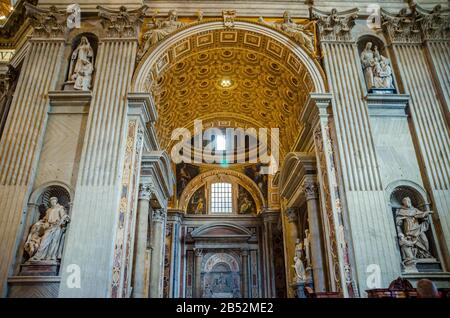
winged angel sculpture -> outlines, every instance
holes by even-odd
[[[119,37],[134,36],[136,31],[137,26],[141,24],[145,15],[145,11],[147,10],[147,6],[142,6],[141,8],[133,10],[127,10],[126,6],[121,6],[118,11],[109,9],[104,7],[98,6],[99,15],[102,19],[102,24],[109,36],[117,36]]]

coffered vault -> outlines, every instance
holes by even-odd
[[[135,75],[137,80],[144,80],[146,85],[138,85],[153,94],[160,119],[155,125],[162,149],[171,150],[171,133],[175,128],[186,127],[192,131],[194,120],[202,119],[204,127],[251,127],[280,128],[281,156],[289,151],[296,141],[301,124],[299,120],[300,114],[310,92],[318,91],[313,77],[303,61],[285,44],[292,44],[290,39],[277,36],[288,43],[262,33],[237,27],[232,29],[214,28],[210,26],[207,31],[192,32],[169,45],[158,44],[143,57]],[[315,76],[322,74],[317,62],[303,49],[303,56],[316,68]],[[257,29],[270,29],[258,25]],[[153,65],[148,67],[149,59]],[[145,80],[142,77],[145,69]],[[156,59],[151,55],[158,55]],[[273,34],[278,33],[270,30]]]

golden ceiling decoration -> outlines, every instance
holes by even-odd
[[[11,10],[12,8],[10,0],[0,0],[0,17],[7,17],[12,10]],[[1,24],[1,19],[0,22]]]
[[[176,43],[158,60],[148,79],[158,108],[159,119],[156,125],[162,148],[170,150],[170,137],[173,130],[179,127],[191,127],[195,119],[203,119],[207,122],[214,122],[221,127],[237,126],[237,122],[246,125],[242,128],[255,127],[280,128],[281,154],[288,152],[291,145],[295,142],[299,129],[299,116],[308,94],[312,91],[314,86],[310,76],[301,63],[289,50],[275,41],[259,34],[241,30],[216,30],[195,35]]]

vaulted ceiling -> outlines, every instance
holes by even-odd
[[[156,101],[159,117],[156,127],[162,148],[170,148],[170,137],[173,130],[179,127],[192,128],[194,119],[202,119],[204,126],[227,127],[253,127],[280,128],[281,154],[286,153],[295,141],[299,130],[299,115],[309,93],[314,87],[310,76],[302,64],[290,50],[274,40],[259,34],[242,30],[228,30],[224,29],[201,33],[178,42],[165,53],[155,65],[151,73],[152,90]]]

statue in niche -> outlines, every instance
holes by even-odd
[[[303,262],[302,257],[303,259],[303,244],[300,239],[297,239],[296,242],[294,257],[294,265],[291,266],[295,269],[294,282],[297,283],[301,283],[306,281],[306,271]]]
[[[176,10],[169,10],[168,17],[164,20],[157,20],[154,15],[152,23],[148,23],[149,30],[144,33],[143,38],[144,43],[143,47],[140,51],[141,58],[149,48],[163,39],[169,34],[173,32],[179,28],[185,25],[185,23],[178,21],[178,16]],[[201,19],[202,18],[203,14],[201,14]]]
[[[422,211],[412,206],[411,200],[408,196],[402,199],[402,207],[396,210],[395,217],[399,243],[401,249],[403,261],[405,268],[414,268],[414,265],[417,259],[426,259],[433,258],[430,252],[428,239],[426,233],[430,226],[430,222],[428,216],[434,212],[430,211]]]
[[[29,261],[48,261],[55,262],[61,258],[64,236],[67,225],[70,221],[70,218],[66,212],[64,207],[58,203],[58,199],[55,197],[50,197],[50,206],[46,211],[44,217],[32,226],[24,248],[30,257]]]
[[[393,83],[392,70],[389,59],[379,53],[377,45],[372,50],[373,42],[367,42],[364,49],[361,53],[361,61],[365,80],[368,90],[377,89],[384,89],[393,90],[394,88]]]
[[[87,38],[88,37],[83,36],[77,48],[72,52],[70,71],[69,79],[74,81],[74,89],[79,90],[87,91],[90,89],[91,85],[92,74],[94,70],[94,52]]]
[[[303,45],[310,51],[313,52],[314,50],[314,37],[313,32],[307,31],[308,27],[314,22],[310,22],[305,25],[295,23],[292,19],[290,11],[285,11],[283,15],[283,22],[279,22],[271,23],[264,21],[263,17],[259,17],[259,22],[266,24],[284,32],[294,39],[294,40]]]

